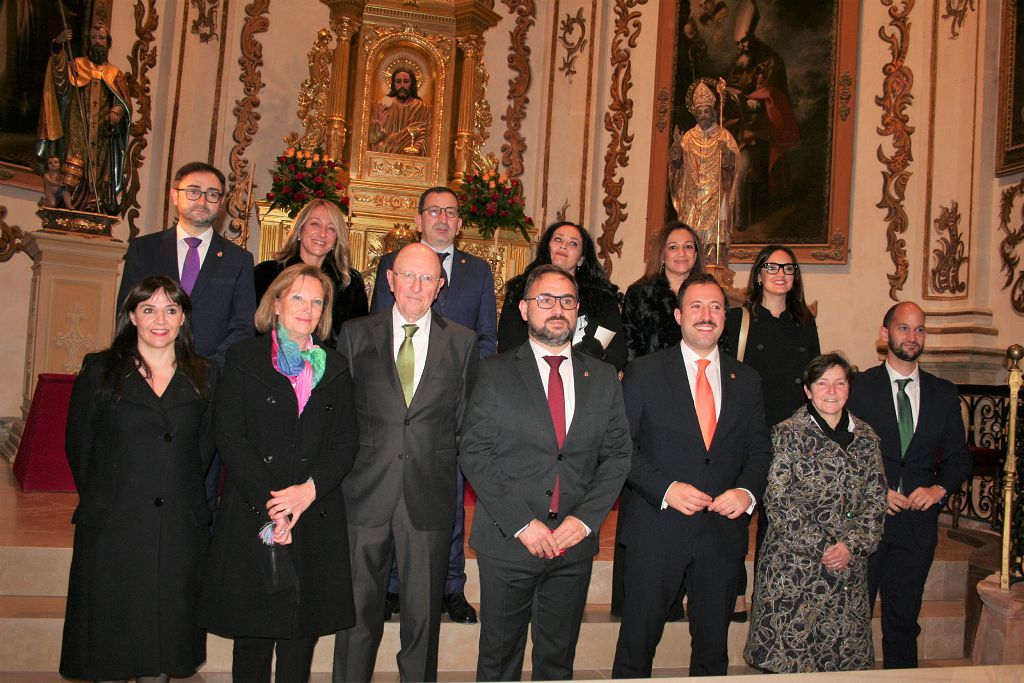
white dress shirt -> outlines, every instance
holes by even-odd
[[[411,338],[414,354],[414,366],[413,389],[412,393],[414,396],[424,369],[428,350],[431,319],[431,312],[429,308],[426,313],[415,323],[419,328]],[[400,313],[397,306],[393,306],[393,355],[396,362],[400,347],[405,338],[405,331],[402,326],[410,323]]]
[[[917,427],[920,409],[920,376],[919,367],[916,363],[912,373],[906,376],[902,375],[889,365],[886,360],[885,367],[889,377],[893,403],[898,421],[899,411],[899,406],[897,401],[898,391],[897,379],[910,379],[913,380],[904,387],[909,399],[912,411],[913,421],[915,432]]]
[[[176,240],[177,260],[179,280],[183,270],[184,263],[189,247],[184,240],[187,237],[192,237],[179,223],[176,227]],[[199,259],[200,270],[205,260],[211,243],[214,230],[212,226],[196,236],[203,241],[197,248]]]
[[[562,351],[555,353],[545,348],[530,338],[529,343],[535,356],[545,395],[547,397],[550,367],[543,356],[561,356],[567,358],[559,365],[559,374],[562,379],[565,404],[565,414],[566,432],[568,433],[574,413],[575,404],[574,385],[574,379],[572,368],[571,346],[567,345]]]
[[[711,362],[704,371],[714,396],[716,420],[720,418],[722,399],[721,374],[720,352],[717,346],[706,356],[702,357],[684,342],[679,343],[687,376],[688,383],[693,401],[696,407],[696,386],[699,369],[697,361],[703,359]],[[756,507],[756,498],[749,489],[739,488],[748,494],[751,502],[745,513],[750,515]],[[662,498],[661,510],[665,510],[669,506],[666,500],[668,488]]]

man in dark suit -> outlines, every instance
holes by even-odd
[[[577,286],[573,276],[550,264],[531,271],[519,309],[528,326],[529,340],[512,352],[485,361],[468,407],[460,457],[463,469],[478,495],[471,544],[478,554],[481,589],[481,625],[477,681],[513,681],[521,679],[527,626],[533,626],[533,680],[571,680],[575,653],[601,524],[612,506],[628,472],[631,448],[620,386],[614,367],[571,349],[577,314]]]
[[[348,515],[356,622],[353,628],[337,632],[333,681],[370,681],[383,631],[385,596],[393,554],[401,573],[401,649],[397,657],[401,681],[436,681],[441,608],[455,506],[457,440],[468,393],[479,360],[474,332],[431,311],[431,305],[443,281],[440,263],[430,248],[415,242],[402,249],[385,275],[396,303],[386,310],[346,322],[341,329],[337,350],[347,358],[354,383],[361,445],[355,464],[343,483]]]
[[[175,228],[138,237],[132,240],[127,251],[117,301],[119,308],[134,285],[149,275],[164,275],[181,283],[192,303],[191,327],[197,352],[223,367],[226,350],[236,342],[253,336],[256,305],[253,283],[253,259],[251,253],[226,240],[214,230],[214,225],[223,208],[225,196],[225,178],[217,168],[201,162],[192,162],[181,167],[175,175],[170,189],[172,201],[179,215]]]
[[[481,359],[496,353],[497,317],[493,275],[488,264],[479,258],[455,248],[454,243],[462,224],[457,196],[451,189],[441,186],[427,189],[420,196],[415,223],[422,242],[436,252],[444,270],[445,282],[433,305],[433,312],[475,331]],[[453,530],[443,604],[443,609],[453,621],[460,623],[475,623],[477,619],[474,608],[465,600],[464,591],[466,581],[464,548],[465,522],[463,503],[464,479],[460,470],[457,474],[457,512]],[[395,251],[381,257],[377,271],[371,312],[380,311],[392,305],[394,298],[387,284],[385,274],[393,265]],[[388,619],[391,611],[398,611],[398,576],[393,573],[388,596]]]
[[[727,635],[734,603],[738,563],[746,552],[748,517],[765,490],[771,447],[765,420],[760,379],[756,372],[719,351],[717,342],[724,329],[725,294],[711,275],[693,275],[681,285],[675,317],[681,328],[683,343],[631,362],[624,380],[624,395],[634,448],[632,466],[620,512],[623,517],[620,541],[628,550],[624,571],[624,602],[613,671],[614,678],[650,678],[655,652],[670,612],[683,587],[688,596],[691,643],[690,675],[725,675],[728,669]]]
[[[905,302],[892,306],[884,317],[880,333],[888,348],[884,363],[857,375],[852,385],[848,408],[852,414],[866,421],[879,435],[888,488],[888,511],[881,545],[869,560],[869,591],[871,605],[880,591],[884,668],[913,668],[918,665],[917,638],[920,632],[918,620],[925,585],[937,543],[938,514],[948,494],[956,492],[972,470],[956,386],[920,369],[917,360],[925,348],[925,315],[917,303]]]

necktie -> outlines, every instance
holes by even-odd
[[[402,324],[405,336],[399,348],[396,363],[398,373],[403,392],[406,405],[410,406],[414,392],[415,354],[412,339],[413,335],[418,331],[418,326],[414,324]]]
[[[200,266],[198,249],[202,242],[201,238],[193,237],[186,237],[184,240],[188,247],[182,268],[180,282],[182,287],[187,294],[191,295],[193,289],[199,274]]]
[[[442,289],[448,286],[449,282],[449,278],[446,273],[444,265],[446,260],[449,255],[447,252],[442,252],[437,254],[440,262],[441,268],[441,276],[445,279],[442,285]]]
[[[895,380],[898,387],[897,395],[896,399],[898,423],[900,435],[901,453],[901,458],[904,457],[908,449],[914,433],[914,423],[912,406],[908,395],[906,392],[906,386],[913,380],[909,378]],[[902,476],[898,486],[898,491],[902,492]]]
[[[717,423],[714,395],[705,371],[711,362],[706,359],[697,359],[698,371],[696,386],[696,413],[706,448],[710,449]]]
[[[548,403],[556,438],[558,448],[560,451],[564,443],[566,432],[566,423],[564,389],[563,382],[559,370],[561,363],[565,360],[565,356],[544,356],[544,360],[549,364],[548,391]],[[549,517],[553,518],[557,516],[560,492],[559,477],[556,473],[556,479],[551,500]]]

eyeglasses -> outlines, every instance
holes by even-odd
[[[766,262],[760,267],[765,271],[771,274],[777,273],[781,269],[785,275],[791,275],[799,270],[799,266],[792,263],[783,264],[770,262]]]
[[[425,286],[430,286],[442,278],[428,274],[419,275],[412,272],[401,272],[391,271],[394,275],[394,276],[402,278],[406,283],[412,285],[417,279]]]
[[[203,194],[209,203],[214,204],[219,203],[223,197],[224,193],[216,190],[210,190],[204,191],[197,188],[188,187],[186,188],[175,188],[176,191],[183,192],[188,200],[193,201],[197,201]]]
[[[546,294],[542,294],[535,297],[527,297],[522,300],[527,301],[536,301],[538,307],[542,309],[552,309],[557,300],[563,310],[572,310],[577,308],[578,304],[578,298],[574,295],[564,295],[558,296]]]
[[[447,207],[429,206],[422,211],[432,218],[438,218],[442,212],[450,219],[459,218],[460,212],[458,207]]]

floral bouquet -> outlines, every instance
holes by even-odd
[[[324,199],[336,203],[347,216],[349,212],[349,200],[343,184],[337,178],[337,172],[341,168],[341,164],[327,156],[320,147],[309,150],[298,147],[289,147],[283,154],[277,157],[277,162],[272,171],[272,189],[265,195],[271,209],[278,208],[285,210],[290,218],[294,218],[305,204],[312,199]]]
[[[532,217],[526,216],[524,210],[525,202],[521,182],[515,178],[509,179],[506,173],[500,175],[494,169],[481,172],[473,171],[466,176],[459,199],[462,218],[467,225],[476,227],[485,239],[491,239],[499,228],[517,229],[526,241],[530,239],[528,230],[533,224]]]

